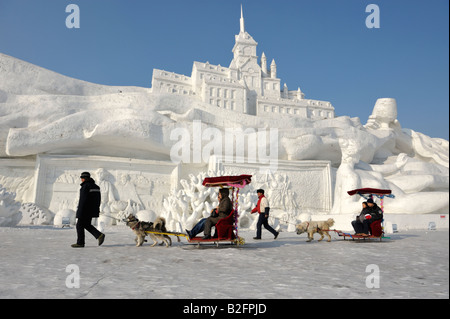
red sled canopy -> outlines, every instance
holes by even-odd
[[[370,188],[360,188],[362,189],[357,189],[350,191],[346,192],[351,196],[352,196],[356,194],[366,194],[383,195],[387,195],[391,194],[391,190],[387,190]]]
[[[206,187],[221,187],[225,186],[242,188],[248,184],[250,184],[252,175],[240,175],[238,176],[228,176],[212,177],[208,177],[204,179],[202,185]]]

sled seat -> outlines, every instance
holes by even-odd
[[[224,239],[235,239],[234,228],[234,224],[235,220],[234,215],[235,211],[233,209],[232,212],[226,217],[219,220],[215,226],[216,229],[214,237],[218,238],[219,240]]]
[[[381,220],[377,220],[371,223],[369,229],[370,227],[370,232],[372,236],[377,237],[382,237],[383,233],[382,226],[383,219],[379,219]]]

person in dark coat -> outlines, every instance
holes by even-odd
[[[383,212],[379,206],[374,202],[372,198],[371,198],[367,200],[367,202],[368,206],[371,217],[371,222],[373,222],[377,220],[383,219]]]
[[[85,247],[85,234],[84,230],[86,230],[94,236],[98,241],[99,247],[103,242],[106,236],[96,229],[91,223],[93,218],[99,217],[99,209],[101,201],[101,197],[100,188],[91,177],[89,172],[83,172],[80,177],[82,182],[81,185],[79,202],[76,214],[77,222],[76,226],[77,234],[77,243],[72,245],[73,248]]]
[[[363,202],[362,205],[362,209],[359,215],[360,216],[357,216],[356,220],[352,221],[352,225],[355,231],[355,234],[361,234],[368,235],[369,231],[370,219],[366,219],[366,215],[370,215],[369,207],[368,206],[367,202]]]
[[[372,198],[368,198],[367,202],[363,202],[363,208],[360,214],[355,221],[352,222],[352,225],[355,231],[355,234],[363,235],[368,237],[369,233],[370,224],[375,221],[383,218],[383,213],[380,207],[374,202]]]
[[[204,235],[203,239],[211,239],[211,231],[212,227],[216,225],[219,220],[223,218],[228,217],[232,210],[232,205],[231,201],[229,197],[229,188],[221,188],[219,191],[219,204],[217,208],[217,214],[214,214],[206,219],[204,226]]]

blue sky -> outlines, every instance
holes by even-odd
[[[228,66],[231,61],[235,35],[239,32],[240,5],[243,4],[246,29],[258,43],[258,56],[265,52],[269,62],[274,58],[277,64],[278,76],[292,90],[300,86],[307,98],[331,101],[335,108],[337,116],[346,115],[359,118],[365,124],[377,98],[386,97],[397,98],[398,118],[403,128],[410,128],[433,137],[449,139],[449,0],[443,0],[177,0],[0,0],[0,52],[7,54],[68,76],[100,84],[150,87],[153,67],[187,75],[191,73],[193,60]],[[66,29],[66,6],[73,3],[80,7],[80,29]],[[380,29],[366,28],[366,5],[377,4],[380,9]]]

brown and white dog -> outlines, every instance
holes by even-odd
[[[165,243],[167,248],[172,245],[171,238],[167,235],[154,234],[150,233],[146,233],[146,231],[167,232],[165,225],[166,221],[163,217],[157,217],[154,223],[150,222],[139,221],[134,215],[130,214],[124,221],[126,222],[126,225],[130,227],[136,235],[136,246],[142,246],[145,240],[145,236],[149,236],[153,241],[152,248],[158,243],[158,238],[162,241],[160,245]]]
[[[334,221],[331,217],[326,221],[315,221],[303,222],[301,223],[296,225],[297,234],[299,235],[306,232],[308,234],[308,238],[307,242],[312,242],[314,233],[319,233],[322,237],[318,240],[320,241],[324,238],[324,234],[328,236],[328,242],[332,241],[331,240],[331,237],[328,230],[334,225]]]

